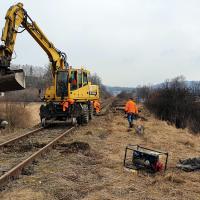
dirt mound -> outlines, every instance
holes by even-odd
[[[76,153],[80,152],[82,153],[90,151],[90,147],[88,143],[76,141],[76,142],[71,143],[67,144],[59,144],[58,146],[62,147],[63,150],[59,153]]]

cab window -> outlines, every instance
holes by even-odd
[[[70,90],[76,90],[77,88],[77,71],[73,71],[71,72],[70,83]]]
[[[78,70],[78,88],[81,88],[82,86],[82,74],[81,70]]]
[[[67,96],[67,88],[68,78],[67,78],[68,76],[66,71],[58,71],[57,74],[56,90],[56,95],[59,97],[65,98],[63,97]]]
[[[83,86],[87,85],[88,83],[88,81],[87,72],[83,72]]]

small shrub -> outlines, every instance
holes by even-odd
[[[199,121],[200,117],[200,103],[196,102],[196,94],[193,93],[190,88],[189,89],[186,85],[183,77],[178,77],[170,81],[166,81],[162,86],[157,89],[154,89],[148,97],[146,101],[145,102],[146,107],[160,119],[163,120],[167,121],[170,123],[174,124],[178,128],[185,128],[187,127],[195,133],[200,132],[200,125]]]
[[[30,118],[31,116],[29,111],[28,108],[24,107],[24,104],[14,103],[7,103],[7,101],[4,105],[3,102],[0,106],[0,118],[7,120],[9,124],[8,123],[8,128],[10,129],[21,128],[25,128],[29,126],[30,122]]]

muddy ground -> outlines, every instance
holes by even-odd
[[[200,199],[200,189],[199,185],[200,179],[200,172],[186,172],[176,169],[175,167],[179,159],[198,156],[200,152],[200,137],[192,134],[185,130],[178,129],[164,122],[157,120],[151,115],[146,110],[141,113],[148,121],[142,121],[138,120],[136,124],[142,124],[145,128],[145,132],[143,136],[137,135],[134,130],[128,130],[127,126],[127,122],[123,114],[119,112],[115,113],[111,112],[104,116],[98,116],[87,126],[82,127],[62,140],[61,143],[41,159],[34,163],[34,165],[28,169],[29,171],[28,175],[23,175],[18,179],[10,183],[0,194],[0,199],[8,200],[12,199],[21,200],[54,200],[112,200],[117,199],[122,200],[143,199],[147,200],[174,199]],[[127,144],[141,144],[145,146],[168,151],[169,153],[169,163],[167,171],[165,174],[150,175],[142,172],[137,174],[124,170],[123,165],[124,150]]]

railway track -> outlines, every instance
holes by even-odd
[[[111,106],[114,98],[110,98],[106,100],[104,100],[104,101],[101,105],[101,109],[100,113],[99,113],[95,116],[102,116],[107,114],[109,110],[109,109]]]
[[[58,141],[71,132],[75,130],[75,127],[71,127],[66,130],[66,126],[63,132],[63,127],[59,129],[58,128],[54,129],[43,128],[41,127],[17,137],[8,140],[0,144],[0,151],[1,155],[0,160],[0,188],[10,181],[19,177],[19,176],[26,167],[30,165],[39,157],[58,142]],[[112,98],[102,104],[102,113],[99,115],[104,115],[107,111],[112,103]]]
[[[2,151],[1,153],[0,164],[1,170],[0,175],[0,184],[1,188],[3,186],[11,180],[15,179],[16,178],[21,174],[23,169],[29,165],[37,158],[43,154],[65,136],[74,130],[75,130],[75,127],[71,127],[66,130],[60,129],[46,129],[40,128],[8,141],[3,143],[0,146]],[[20,140],[25,138],[27,137],[29,138],[26,141]],[[40,134],[35,134],[35,133],[39,133]]]
[[[20,140],[22,140],[34,134],[35,133],[39,132],[39,131],[43,130],[42,126],[41,128],[36,129],[28,132],[22,135],[8,140],[0,144],[0,149],[1,149],[7,146],[8,145],[9,145],[16,142]]]

